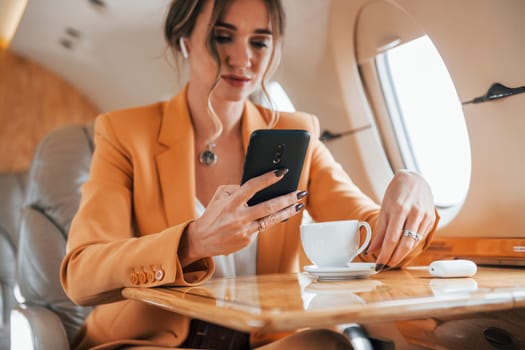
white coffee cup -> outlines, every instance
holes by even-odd
[[[361,222],[357,220],[344,220],[342,221],[323,222],[304,224],[300,226],[302,246],[307,256],[313,263],[319,267],[345,267],[369,245],[371,238],[371,230],[370,225],[366,222]],[[360,245],[360,230],[363,226],[366,230],[366,237],[364,243]]]

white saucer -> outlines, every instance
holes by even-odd
[[[315,265],[304,266],[304,270],[312,275],[316,276],[321,280],[336,280],[347,279],[364,278],[372,275],[376,273],[375,269],[376,265],[375,263],[352,263],[348,266],[342,267],[319,267]]]

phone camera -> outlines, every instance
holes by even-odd
[[[285,145],[283,144],[278,144],[274,149],[273,162],[274,164],[278,164],[281,162],[281,158],[284,151]]]

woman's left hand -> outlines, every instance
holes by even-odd
[[[436,219],[433,196],[429,185],[421,175],[411,171],[401,170],[396,173],[388,186],[383,199],[373,240],[368,249],[368,254],[377,254],[377,265],[379,269],[396,266],[419,244],[425,240],[426,236],[432,229]]]

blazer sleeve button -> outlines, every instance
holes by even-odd
[[[161,281],[164,277],[164,271],[163,269],[159,269],[155,271],[155,280],[157,281]]]
[[[139,277],[137,273],[133,272],[132,272],[129,277],[130,282],[134,285],[138,285],[139,283]]]
[[[138,276],[139,278],[140,283],[145,284],[147,283],[147,276],[145,272],[140,272]]]
[[[147,271],[146,273],[147,277],[147,281],[150,283],[151,283],[155,282],[156,278],[155,277],[155,273],[152,271]]]

